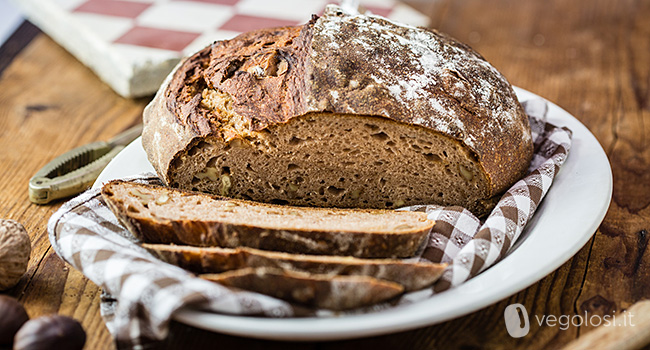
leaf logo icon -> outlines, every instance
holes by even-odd
[[[514,338],[518,338],[526,336],[529,333],[530,327],[529,317],[526,308],[522,304],[516,303],[518,304],[512,304],[507,306],[504,311],[504,318],[508,334]]]

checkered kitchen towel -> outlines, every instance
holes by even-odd
[[[293,317],[307,314],[325,317],[332,314],[322,310],[311,310],[307,313],[283,301],[254,293],[233,290],[201,279],[182,269],[159,261],[135,243],[136,239],[122,227],[104,202],[98,190],[90,190],[64,204],[50,219],[48,229],[52,246],[61,257],[102,288],[106,294],[102,300],[102,314],[110,331],[121,344],[138,345],[149,339],[162,339],[166,336],[168,322],[176,310],[189,305],[220,313],[277,317]],[[507,191],[484,223],[462,207],[416,206],[401,209],[425,211],[437,222],[420,259],[427,261],[450,263],[441,278],[431,289],[406,295],[396,304],[376,306],[368,309],[351,311],[356,313],[375,311],[388,307],[399,307],[399,303],[411,303],[463,283],[503,258],[521,233],[547,191],[567,156],[571,145],[571,133],[568,129],[556,127],[545,122],[546,101],[536,100],[523,103],[530,117],[535,143],[535,154],[529,174]],[[139,176],[137,181],[152,182],[158,180],[153,176]]]
[[[441,278],[434,286],[436,293],[460,284],[484,270],[503,258],[522,232],[547,192],[569,153],[571,145],[571,131],[567,128],[558,127],[546,122],[547,102],[539,99],[522,102],[529,119],[534,145],[534,153],[527,176],[515,183],[502,197],[483,223],[466,209],[457,207],[417,206],[402,208],[403,210],[422,211],[427,212],[429,219],[437,221],[429,237],[429,242],[420,259],[426,261],[449,263]]]

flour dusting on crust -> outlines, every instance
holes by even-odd
[[[454,136],[473,149],[481,148],[481,139],[490,137],[488,133],[499,133],[512,128],[520,129],[523,139],[529,136],[522,124],[518,103],[513,95],[504,95],[502,91],[510,89],[510,85],[496,69],[470,48],[437,32],[394,22],[378,16],[347,13],[337,6],[330,5],[314,25],[311,52],[315,90],[327,82],[329,86],[327,96],[316,90],[308,99],[309,110],[330,109],[335,112],[345,112],[353,109],[357,113],[375,114],[381,110],[384,116],[396,119],[405,116],[402,121],[431,128]],[[467,114],[484,115],[481,125],[466,125]],[[369,93],[376,98],[361,98],[359,104],[359,96]]]

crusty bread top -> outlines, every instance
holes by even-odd
[[[180,127],[189,129],[179,135],[184,139],[177,148],[195,137],[220,137],[227,140],[277,124],[306,113],[321,111],[352,114],[381,116],[402,122],[423,126],[450,136],[466,145],[480,161],[489,179],[493,195],[499,193],[524,174],[533,152],[528,120],[509,83],[498,71],[468,46],[436,31],[399,24],[378,16],[350,15],[335,6],[328,6],[322,17],[315,18],[303,26],[259,30],[243,34],[232,40],[216,42],[185,61],[162,89],[168,111],[174,114]],[[207,88],[227,95],[233,101],[228,119],[201,105],[202,94]],[[172,158],[153,161],[155,167],[160,170],[167,170]],[[160,109],[153,108],[145,114],[161,113]]]

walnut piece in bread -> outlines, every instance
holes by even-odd
[[[316,17],[303,26],[266,29],[245,33],[231,40],[215,42],[182,62],[168,78],[144,112],[143,145],[150,161],[165,183],[172,186],[258,201],[307,206],[373,208],[390,208],[418,204],[462,205],[478,215],[488,213],[496,197],[525,174],[532,155],[532,142],[528,120],[508,81],[480,55],[467,46],[437,31],[400,24],[378,16],[346,13],[336,6],[328,6],[322,17]]]

